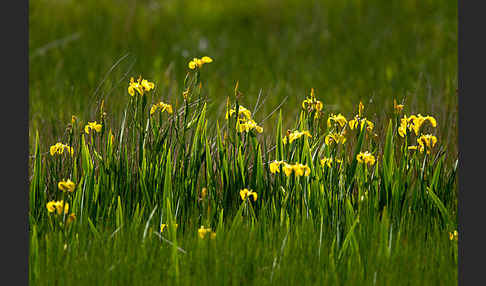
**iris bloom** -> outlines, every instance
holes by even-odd
[[[331,121],[335,121],[334,122],[339,124],[342,128],[343,127],[346,125],[347,121],[345,117],[341,114],[336,115],[332,114],[331,114],[328,119],[327,121],[327,125],[329,129],[331,126]]]
[[[205,63],[210,63],[213,61],[210,57],[206,56],[203,57],[199,59],[198,58],[194,58],[189,62],[188,67],[193,70],[197,68],[198,69],[202,67]]]
[[[49,201],[46,205],[46,207],[49,213],[51,213],[55,211],[56,209],[56,202],[54,201]]]
[[[257,123],[252,119],[248,119],[250,120],[239,120],[237,126],[237,128],[240,133],[245,132],[250,132],[251,130],[255,130],[259,133],[261,133],[263,132],[263,128],[262,127],[257,125]]]
[[[244,189],[240,190],[240,196],[243,201],[245,200],[251,196],[253,197],[253,201],[256,201],[257,199],[257,193],[252,191],[253,190]]]
[[[216,233],[211,230],[211,228],[206,228],[203,226],[201,226],[198,230],[198,234],[201,239],[204,239],[209,232],[210,234],[210,238],[213,239],[216,237]]]
[[[407,133],[407,129],[409,125],[408,124],[408,119],[406,115],[404,117],[400,119],[400,126],[398,128],[398,132],[401,137],[405,137]]]
[[[135,90],[139,94],[143,96],[145,91],[149,91],[154,88],[154,83],[148,81],[139,77],[136,82],[134,80],[131,76],[128,89],[128,93],[132,96],[136,95],[135,94]]]
[[[297,163],[293,165],[283,162],[283,168],[282,168],[286,176],[290,176],[293,172],[294,173],[296,177],[303,176],[309,176],[311,171],[309,167],[306,165],[302,165],[304,164]]]
[[[284,164],[283,168],[282,168],[284,172],[287,177],[291,175],[293,171],[293,166],[287,163],[284,163]]]
[[[160,232],[163,232],[164,230],[168,225],[166,224],[161,224],[160,228]],[[179,224],[174,224],[177,229],[178,225]]]
[[[95,130],[96,132],[100,132],[102,128],[102,125],[97,123],[96,121],[92,122],[88,122],[88,123],[85,127],[85,133],[88,134],[90,133],[90,130]]]
[[[67,150],[71,155],[72,157],[73,153],[73,148],[65,144],[62,144],[61,141],[50,147],[50,152],[51,156],[54,156],[56,154],[63,154],[64,150]]]
[[[430,154],[430,150],[435,146],[437,142],[437,138],[435,136],[428,134],[426,135],[424,135],[420,136],[417,140],[418,145],[419,143],[419,150],[422,154],[426,146],[427,152],[427,154]]]
[[[348,122],[348,124],[351,130],[356,129],[360,126],[360,130],[362,130],[364,126],[365,122],[367,127],[366,126],[367,131],[371,132],[373,130],[374,126],[373,122],[372,122],[368,120],[362,116],[363,114],[364,106],[360,100],[360,102],[358,106],[358,113],[353,119]]]
[[[263,132],[263,128],[256,123],[251,117],[251,111],[239,104],[238,109],[237,124],[236,129],[237,127],[238,132],[250,132],[251,130],[255,130],[256,132],[261,133]],[[236,112],[236,108],[232,109],[227,110],[225,117],[227,119],[233,116]]]
[[[365,118],[360,119],[357,117],[355,117],[355,118],[349,121],[349,126],[351,130],[352,130],[358,127],[359,124],[360,126],[360,130],[362,130],[364,126],[365,122],[366,124],[366,129],[371,132],[372,131],[374,127],[374,123],[370,121]]]
[[[69,204],[63,202],[65,201],[62,200],[58,201],[51,201],[46,204],[46,207],[49,213],[51,213],[57,211],[57,214],[62,214],[64,207],[64,214],[67,214],[69,209]]]
[[[302,165],[304,164],[296,163],[298,164],[294,164],[292,167],[294,171],[295,176],[297,177],[305,175],[305,176],[309,176],[311,171],[309,167],[306,165]]]
[[[58,187],[61,191],[66,192],[66,191],[71,192],[73,192],[75,188],[75,183],[73,182],[69,179],[66,180],[68,181],[61,181],[58,183]]]
[[[141,84],[144,89],[144,90],[149,91],[153,89],[154,89],[155,86],[154,83],[150,82],[145,79],[144,78],[141,82]]]
[[[455,232],[449,232],[449,239],[452,240],[456,240],[457,242],[458,238],[458,231],[456,230],[453,231]]]
[[[240,104],[238,107],[238,116],[243,116],[241,117],[247,120],[250,120],[252,115],[250,110],[249,110]],[[230,118],[236,112],[236,108],[232,109],[228,110],[225,117],[227,120],[229,116]]]
[[[167,111],[167,113],[172,114],[173,112],[172,105],[161,102],[158,103],[153,105],[152,106],[150,111],[150,115],[153,115],[158,109],[161,112]]]
[[[69,224],[73,222],[76,218],[76,217],[75,213],[71,213],[67,218],[66,223]]]
[[[328,168],[331,168],[333,162],[334,162],[333,158],[329,158],[325,157],[320,161],[322,167],[324,167],[326,164]],[[337,159],[334,161],[339,164],[341,164],[343,160]]]
[[[295,140],[305,135],[306,136],[310,138],[312,138],[312,136],[309,131],[298,131],[298,130],[289,134],[285,137],[283,139],[283,144],[286,144],[287,142],[287,137],[289,138],[288,141],[290,143],[291,143]]]
[[[62,214],[64,208],[64,214],[67,214],[69,209],[69,205],[66,201],[66,203],[62,200],[57,202],[56,209],[58,214]]]
[[[280,172],[280,165],[281,165],[285,162],[281,161],[276,161],[276,160],[272,162],[271,162],[269,166],[270,168],[270,172],[274,174]]]
[[[374,165],[375,161],[375,157],[370,153],[367,151],[365,152],[360,152],[357,156],[357,158],[356,158],[358,162],[367,164],[371,166]]]
[[[358,116],[361,117],[364,109],[364,106],[360,100],[358,107]]]
[[[188,99],[189,91],[190,91],[188,87],[184,92],[183,90],[183,97],[186,101]]]
[[[401,112],[403,110],[404,106],[403,104],[397,104],[395,98],[394,101],[394,110],[396,114],[397,112],[397,114]]]
[[[418,137],[419,131],[424,122],[429,121],[433,128],[434,127],[435,128],[437,124],[435,118],[434,118],[431,116],[423,116],[420,114],[416,115],[418,116],[413,115],[409,118],[412,122],[412,123],[411,127]]]
[[[302,103],[302,108],[310,113],[311,112],[316,111],[314,118],[319,118],[320,116],[321,111],[323,107],[323,106],[322,102],[316,99],[315,96],[314,90],[312,87],[311,91],[310,98],[306,98]]]
[[[415,135],[418,136],[421,127],[427,120],[431,125],[434,129],[437,125],[437,123],[434,117],[430,116],[423,116],[420,114],[416,115],[412,115],[409,117],[405,116],[401,119],[400,124],[398,131],[400,136],[404,138],[407,133],[407,129],[409,131],[414,131]]]
[[[331,133],[325,136],[325,143],[326,145],[330,145],[333,143],[339,144],[344,144],[346,141],[346,139],[344,135],[339,133]]]

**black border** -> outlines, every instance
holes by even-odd
[[[478,101],[483,97],[485,78],[485,59],[483,55],[486,50],[484,42],[484,27],[486,27],[484,11],[480,5],[484,1],[476,1],[458,0],[458,7],[458,130],[459,155],[458,174],[459,183],[458,226],[459,237],[458,252],[458,276],[459,285],[482,285],[481,281],[486,280],[484,276],[485,268],[483,263],[484,257],[484,240],[478,235],[484,228],[484,218],[482,214],[485,208],[485,183],[480,180],[484,174],[484,151],[485,147],[480,134],[484,132],[485,112],[484,104]]]
[[[29,114],[28,97],[28,76],[29,64],[28,55],[29,33],[28,29],[29,21],[29,1],[8,1],[2,4],[2,15],[0,22],[3,32],[2,48],[3,64],[2,70],[5,74],[1,77],[4,84],[2,91],[2,105],[3,109],[1,113],[2,131],[2,153],[3,169],[1,173],[3,178],[2,183],[2,205],[1,212],[3,224],[2,229],[2,238],[8,238],[2,244],[2,255],[3,261],[2,274],[2,284],[19,285],[28,285],[29,232],[28,219],[28,191],[29,187],[28,168],[29,145],[28,141],[29,135],[28,128]]]

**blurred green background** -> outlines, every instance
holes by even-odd
[[[113,129],[119,128],[123,108],[128,98],[127,87],[130,76],[146,78],[156,83],[156,99],[176,105],[181,103],[182,84],[188,70],[187,63],[194,57],[211,56],[215,61],[202,68],[203,87],[210,100],[210,113],[214,119],[224,120],[224,103],[228,95],[232,97],[236,80],[243,95],[242,104],[253,109],[260,91],[264,102],[254,117],[258,123],[283,101],[284,128],[291,128],[300,109],[300,104],[313,87],[327,112],[341,112],[347,117],[353,116],[361,99],[365,105],[366,116],[376,122],[378,130],[387,123],[383,118],[392,115],[394,98],[405,103],[406,114],[418,113],[434,115],[438,120],[437,136],[457,153],[457,1],[421,0],[381,0],[265,1],[259,0],[231,1],[202,0],[186,1],[46,0],[31,0],[29,4],[29,131],[31,144],[36,130],[40,131],[41,140],[53,145],[62,134],[73,113],[85,122],[97,119],[96,109],[102,97]],[[276,122],[276,113],[262,124],[269,131]]]

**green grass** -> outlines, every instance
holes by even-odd
[[[36,1],[30,1],[29,18],[30,157],[29,222],[30,229],[29,280],[34,285],[68,284],[125,285],[169,284],[197,285],[301,285],[457,285],[457,240],[450,240],[449,233],[457,229],[457,96],[457,5],[436,1],[247,1],[231,3],[212,1],[134,1],[122,6],[117,1]],[[402,115],[420,114],[434,116],[438,127],[424,122],[419,134],[434,134],[438,140],[431,153],[407,150],[419,137],[409,130],[404,138],[397,133]],[[346,144],[325,143],[327,134],[344,130],[337,124],[327,125],[329,115],[341,113],[350,121],[358,112],[358,102],[364,102],[363,116],[375,124],[372,131],[345,128]],[[245,107],[252,111],[251,117],[264,131],[239,132],[235,114],[225,120],[226,109]],[[276,174],[269,167],[273,160],[305,164],[310,174],[285,176],[284,164]],[[155,90],[131,97],[128,93],[129,78],[140,76],[155,83]],[[312,87],[324,107],[318,119],[300,106],[309,95]],[[46,202],[62,200],[70,204],[66,216],[47,212]],[[195,72],[186,67],[192,58],[206,55],[215,60]],[[73,147],[73,154],[49,155],[49,148],[58,141]],[[173,105],[173,113],[149,113],[151,105],[160,101]],[[371,167],[357,161],[356,155],[369,150],[377,160]],[[311,134],[283,144],[288,130],[308,130]],[[58,182],[69,178],[76,184],[73,193],[60,192]],[[242,200],[239,191],[245,187],[258,193],[258,200]],[[201,239],[198,235],[199,226],[211,227],[217,237]],[[103,128],[85,135],[84,126],[95,119]],[[394,113],[393,100],[406,104],[401,114]],[[320,164],[325,156],[335,160],[330,167]],[[67,224],[67,215],[75,212],[76,220]],[[190,91],[187,101],[181,95],[188,87]],[[161,223],[169,226],[160,233]],[[70,124],[73,113],[78,119]]]

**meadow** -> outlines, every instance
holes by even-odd
[[[38,0],[29,2],[29,281],[34,285],[68,284],[73,285],[221,284],[288,285],[457,285],[457,3],[439,1],[258,1],[223,2],[213,1],[54,1]]]

